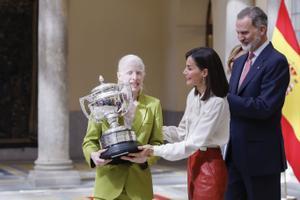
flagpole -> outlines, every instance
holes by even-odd
[[[283,172],[284,182],[284,198],[282,199],[288,200],[287,186],[286,175],[286,171]]]
[[[286,172],[285,170],[283,173],[284,180],[284,184],[283,182],[284,186],[283,184],[284,188],[284,197],[280,199],[283,200],[297,200],[297,198],[293,196],[289,196],[288,194],[287,187]]]

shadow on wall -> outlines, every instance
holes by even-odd
[[[70,144],[69,143],[70,152],[70,158],[73,160],[80,160],[84,159],[83,153],[82,150],[82,142],[85,135],[88,121],[87,119],[81,111],[72,111],[71,113],[70,111],[70,116],[69,121],[70,119],[70,128],[69,126],[70,132],[69,138]]]

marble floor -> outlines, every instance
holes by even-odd
[[[83,161],[74,162],[74,168],[80,172],[81,182],[80,186],[65,188],[34,188],[27,180],[28,173],[33,167],[33,162],[10,162],[0,163],[0,200],[76,200],[91,200],[92,190],[95,171],[88,168],[86,163]],[[162,160],[152,167],[153,181],[155,197],[156,200],[187,200],[186,175],[186,166],[185,161],[177,162],[168,162]],[[300,200],[300,183],[287,177],[282,176],[282,180],[287,180],[286,182],[282,181],[282,199],[288,199],[293,200],[297,199]],[[295,198],[286,198],[286,191],[289,196],[293,197]]]
[[[87,164],[83,161],[74,162],[75,169],[79,171],[81,178],[81,182],[80,186],[67,188],[58,188],[54,189],[48,188],[34,188],[27,180],[28,173],[33,167],[32,162],[9,162],[0,164],[0,200],[4,199],[15,200],[86,200],[91,199],[95,171],[88,168]],[[174,162],[176,163],[162,161],[151,168],[153,176],[154,191],[156,200],[187,200],[186,183],[186,179],[185,162]]]

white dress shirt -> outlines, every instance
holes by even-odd
[[[229,118],[230,120],[229,106],[226,97],[222,98],[214,96],[211,96],[208,100],[204,101],[200,100],[200,96],[194,94],[194,89],[192,89],[188,95],[186,109],[181,121],[178,127],[173,126],[163,127],[164,138],[170,143],[163,145],[153,147],[153,153],[155,156],[159,156],[172,161],[187,158],[199,149],[205,147],[218,147],[227,143],[229,138]]]

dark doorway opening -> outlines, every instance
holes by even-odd
[[[38,0],[0,0],[0,112],[0,148],[23,147],[37,146],[37,34]]]

